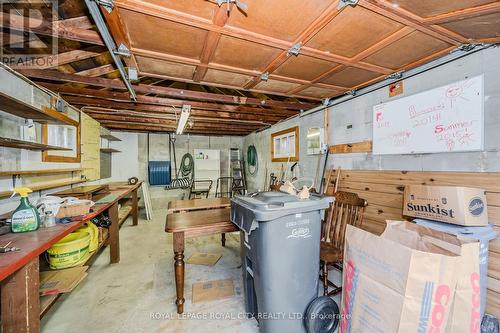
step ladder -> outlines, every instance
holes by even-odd
[[[244,161],[241,157],[241,151],[237,148],[230,148],[230,162],[229,160],[230,166],[230,173],[233,180],[231,189],[234,195],[235,194],[245,195],[247,191],[247,187],[245,171],[245,166]]]

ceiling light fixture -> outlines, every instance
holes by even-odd
[[[179,120],[178,119],[178,124],[176,133],[177,135],[181,135],[183,132],[185,128],[189,118],[191,109],[191,105],[183,105],[182,108]]]

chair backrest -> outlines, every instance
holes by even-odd
[[[198,195],[205,195],[206,198],[208,198],[210,192],[212,187],[213,182],[214,181],[206,179],[208,180],[195,180],[193,181],[190,189],[189,198],[190,199],[197,196]]]
[[[346,225],[349,224],[358,227],[362,225],[364,210],[368,203],[363,199],[359,198],[357,194],[355,193],[339,191],[335,195],[335,201],[327,210],[325,214],[325,222],[323,226],[322,240],[331,244],[338,249],[342,250],[344,246]]]
[[[223,177],[220,177],[217,179],[215,197],[226,197],[231,198],[233,193],[232,192],[233,177],[227,176]]]

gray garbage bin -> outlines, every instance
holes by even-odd
[[[480,266],[480,293],[481,297],[480,310],[481,317],[483,317],[485,313],[486,303],[487,281],[488,260],[489,242],[497,237],[498,233],[494,229],[492,225],[484,226],[463,226],[422,219],[415,219],[414,222],[420,225],[436,230],[459,236],[465,237],[476,240],[479,240],[480,244],[479,262]]]
[[[303,318],[309,303],[318,296],[319,256],[320,249],[321,213],[333,201],[333,197],[313,195],[308,199],[301,200],[294,196],[279,192],[262,192],[251,195],[232,198],[231,213],[231,221],[240,228],[243,278],[247,313],[255,317],[259,322],[260,331],[267,333],[283,333],[306,332]]]

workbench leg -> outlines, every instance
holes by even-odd
[[[133,226],[137,226],[138,224],[138,198],[137,189],[132,192],[132,212],[133,222]]]
[[[3,281],[1,288],[1,311],[2,333],[40,333],[40,309],[39,286],[39,263],[38,256]]]
[[[221,242],[223,247],[225,247],[226,241],[226,237],[225,233],[222,233],[221,236]]]
[[[116,201],[108,210],[108,215],[112,222],[109,228],[109,235],[110,257],[110,263],[118,263],[120,260],[120,256],[119,233],[119,227],[118,208],[118,204]]]
[[[173,238],[174,260],[175,260],[174,264],[175,274],[176,290],[177,298],[176,296],[177,313],[182,314],[184,310],[184,301],[185,303],[184,294],[184,274],[185,270],[184,259],[184,232],[173,233]]]

